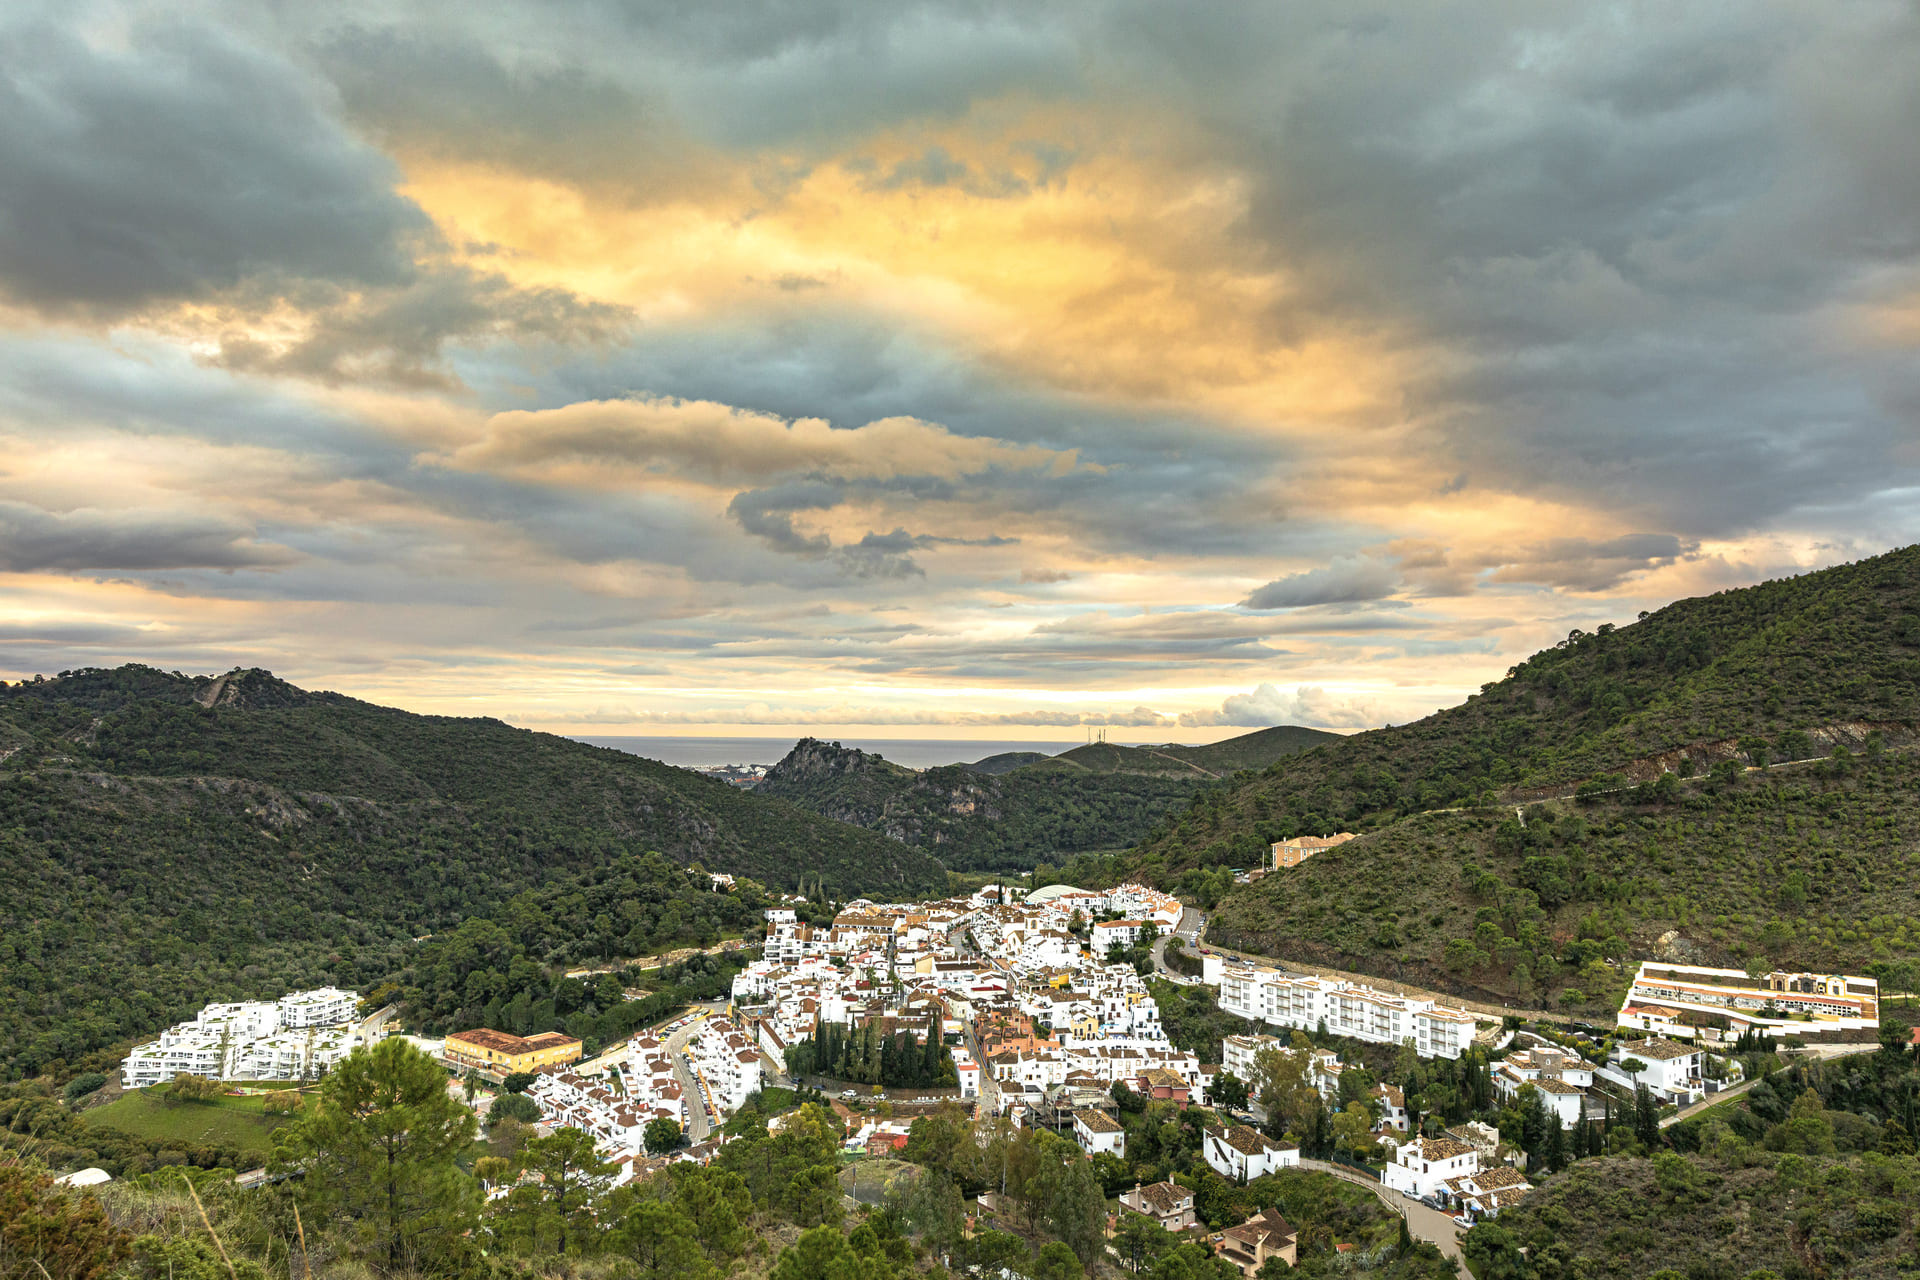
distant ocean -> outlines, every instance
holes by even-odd
[[[621,750],[683,768],[701,768],[725,765],[775,764],[794,747],[795,737],[576,736],[577,741]],[[934,739],[840,739],[841,745],[878,754],[895,763],[915,769],[975,761],[1006,752],[1027,751],[1057,754],[1083,744],[1074,741],[1050,742]]]

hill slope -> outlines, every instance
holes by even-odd
[[[1357,735],[1207,792],[1128,859],[1130,871],[1191,890],[1222,893],[1220,866],[1257,865],[1266,841],[1345,826],[1363,837],[1225,896],[1208,936],[1229,945],[1504,998],[1552,998],[1591,1011],[1616,998],[1621,977],[1602,957],[1689,956],[1732,965],[1759,956],[1777,963],[1898,973],[1920,948],[1910,921],[1920,900],[1920,814],[1912,802],[1920,771],[1909,751],[1920,708],[1920,550],[1910,548],[1869,561],[1668,607],[1631,626],[1577,638],[1533,658],[1465,704],[1410,725]],[[1741,771],[1758,762],[1828,756],[1837,748],[1856,758]]]
[[[1521,664],[1462,704],[1407,725],[1360,733],[1277,761],[1259,774],[1202,794],[1187,813],[1154,833],[1140,853],[1172,870],[1195,865],[1258,865],[1257,852],[1272,841],[1303,833],[1377,829],[1411,813],[1569,791],[1581,780],[1618,770],[1637,780],[1677,766],[1682,752],[1701,770],[1733,754],[1742,738],[1754,735],[1774,744],[1792,732],[1860,722],[1906,724],[1920,717],[1920,546],[1858,563],[1670,605],[1634,624],[1575,636]]]
[[[861,826],[934,853],[954,869],[1025,869],[1054,854],[1123,847],[1139,839],[1158,817],[1175,810],[1199,788],[1246,760],[1266,764],[1283,754],[1338,737],[1321,731],[1288,726],[1261,731],[1212,746],[1159,748],[1090,744],[1054,757],[1015,761],[1004,755],[977,763],[914,771],[867,752],[805,738],[770,772],[755,793],[784,799],[830,818]]]
[[[419,716],[331,694],[306,692],[257,670],[208,679],[127,666],[0,687],[0,831],[0,1045],[21,1069],[154,1028],[204,998],[331,976],[348,985],[391,971],[393,945],[503,905],[519,891],[649,850],[785,887],[819,877],[830,891],[908,893],[944,885],[944,870],[923,852],[650,760],[483,720]]]

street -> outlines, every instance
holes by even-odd
[[[685,1050],[686,1043],[700,1031],[713,1012],[712,1006],[703,1006],[695,1011],[704,1014],[668,1035],[665,1046],[672,1060],[676,1079],[680,1083],[688,1102],[688,1140],[694,1144],[704,1142],[714,1126],[707,1109],[704,1095],[695,1076]]]
[[[1156,940],[1151,950],[1152,963],[1157,974],[1186,986],[1198,982],[1198,978],[1190,978],[1169,967],[1166,962],[1165,951],[1168,942],[1177,938],[1183,953],[1194,942],[1205,918],[1203,913],[1189,907],[1183,909],[1182,917],[1173,932],[1162,936]]]

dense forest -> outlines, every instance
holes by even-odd
[[[1903,743],[1920,717],[1920,546],[1865,561],[1673,604],[1629,624],[1581,632],[1517,665],[1464,703],[1407,725],[1365,732],[1280,759],[1258,772],[1200,792],[1184,812],[1165,820],[1140,847],[1138,861],[1166,876],[1201,865],[1254,865],[1265,844],[1296,835],[1378,830],[1412,814],[1458,806],[1495,805],[1573,789],[1584,781],[1617,773],[1628,783],[1654,778],[1664,768],[1706,774],[1723,761],[1749,756],[1753,740],[1771,745],[1773,762],[1800,752],[1823,756],[1840,744],[1855,750],[1876,727],[1891,746]]]
[[[801,740],[757,788],[757,793],[784,799],[827,817],[861,826],[937,855],[951,869],[966,871],[1026,870],[1041,860],[1091,850],[1116,850],[1136,843],[1163,817],[1176,811],[1200,789],[1240,770],[1262,767],[1288,754],[1338,738],[1323,731],[1281,725],[1205,746],[1129,747],[1095,742],[1051,758],[1020,753],[915,772],[875,754],[809,739]]]
[[[324,981],[363,990],[408,964],[414,939],[496,911],[527,889],[574,884],[587,895],[605,870],[657,849],[672,864],[698,864],[788,888],[802,879],[842,898],[863,890],[904,895],[944,887],[944,870],[930,857],[874,834],[646,760],[488,721],[416,716],[295,688],[257,671],[208,680],[128,666],[0,687],[0,882],[0,1073],[30,1075],[169,1024],[211,999],[272,995]],[[726,924],[710,908],[630,919],[610,898],[565,939],[563,954],[696,940]],[[529,942],[542,965],[562,942]],[[692,891],[671,876],[660,887],[673,896]],[[599,930],[599,915],[620,923],[617,938]]]
[[[1920,895],[1920,757],[1871,749],[1859,755],[1788,768],[1679,782],[1675,777],[1603,797],[1513,809],[1414,816],[1243,888],[1222,901],[1208,929],[1210,941],[1537,1007],[1549,1005],[1597,1013],[1617,1006],[1634,959],[1655,956],[1737,967],[1760,961],[1771,967],[1875,974],[1894,990],[1913,990],[1919,977],[1920,931],[1913,908]]]

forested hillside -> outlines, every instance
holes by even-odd
[[[1920,946],[1920,758],[1879,750],[1849,759],[1640,788],[1594,801],[1532,805],[1522,822],[1511,809],[1413,816],[1235,891],[1219,903],[1207,937],[1217,943],[1534,1007],[1546,1004],[1596,1014],[1617,1006],[1634,960],[1657,956],[1738,968],[1756,960],[1793,970],[1874,972],[1903,990],[1913,989]]]
[[[1912,752],[1920,709],[1920,553],[1910,549],[1858,564],[1668,607],[1631,626],[1575,638],[1532,659],[1464,705],[1404,727],[1358,735],[1200,795],[1185,813],[1127,859],[1127,870],[1210,897],[1226,892],[1222,867],[1256,865],[1268,840],[1347,827],[1363,837],[1224,896],[1208,936],[1227,945],[1510,1000],[1596,1011],[1618,1000],[1624,963],[1647,956],[1877,972],[1909,985],[1920,936],[1911,925],[1920,896],[1920,763]]]
[[[756,790],[929,851],[955,870],[1027,869],[1049,855],[1125,847],[1140,839],[1157,819],[1181,806],[1197,789],[1236,769],[1259,765],[1338,736],[1317,730],[1280,726],[1203,747],[1129,747],[1096,743],[1051,757],[1028,758],[1020,752],[979,762],[914,771],[870,753],[805,738],[769,774]]]
[[[406,941],[497,909],[520,892],[657,849],[675,862],[752,876],[776,888],[819,879],[830,893],[911,893],[944,885],[944,870],[931,857],[873,834],[652,761],[490,721],[420,716],[296,688],[259,671],[208,679],[129,667],[0,687],[0,948],[0,1069],[21,1074],[168,1023],[209,998],[276,993],[303,981],[363,986],[400,967]]]
[[[1758,739],[1791,753],[1824,727],[1878,726],[1891,735],[1920,719],[1920,546],[1854,564],[1676,603],[1631,624],[1578,633],[1520,664],[1467,702],[1407,725],[1361,733],[1277,761],[1255,776],[1200,794],[1186,812],[1158,828],[1141,848],[1168,870],[1198,865],[1252,865],[1265,844],[1297,834],[1379,829],[1411,813],[1529,796],[1618,770],[1636,781],[1671,767],[1703,772],[1744,749],[1742,739]]]
[[[1874,1053],[1771,1073],[1746,1095],[1667,1129],[1651,1147],[1634,1142],[1626,1155],[1575,1161],[1563,1172],[1538,1178],[1540,1186],[1519,1204],[1464,1236],[1463,1250],[1479,1276],[1526,1280],[1616,1280],[1820,1276],[1893,1279],[1915,1275],[1915,1208],[1920,1176],[1913,1135],[1920,1082],[1912,1057],[1898,1046],[1907,1027],[1895,1023],[1895,1044]],[[1763,1071],[1776,1065],[1764,1058],[1752,1060]]]

